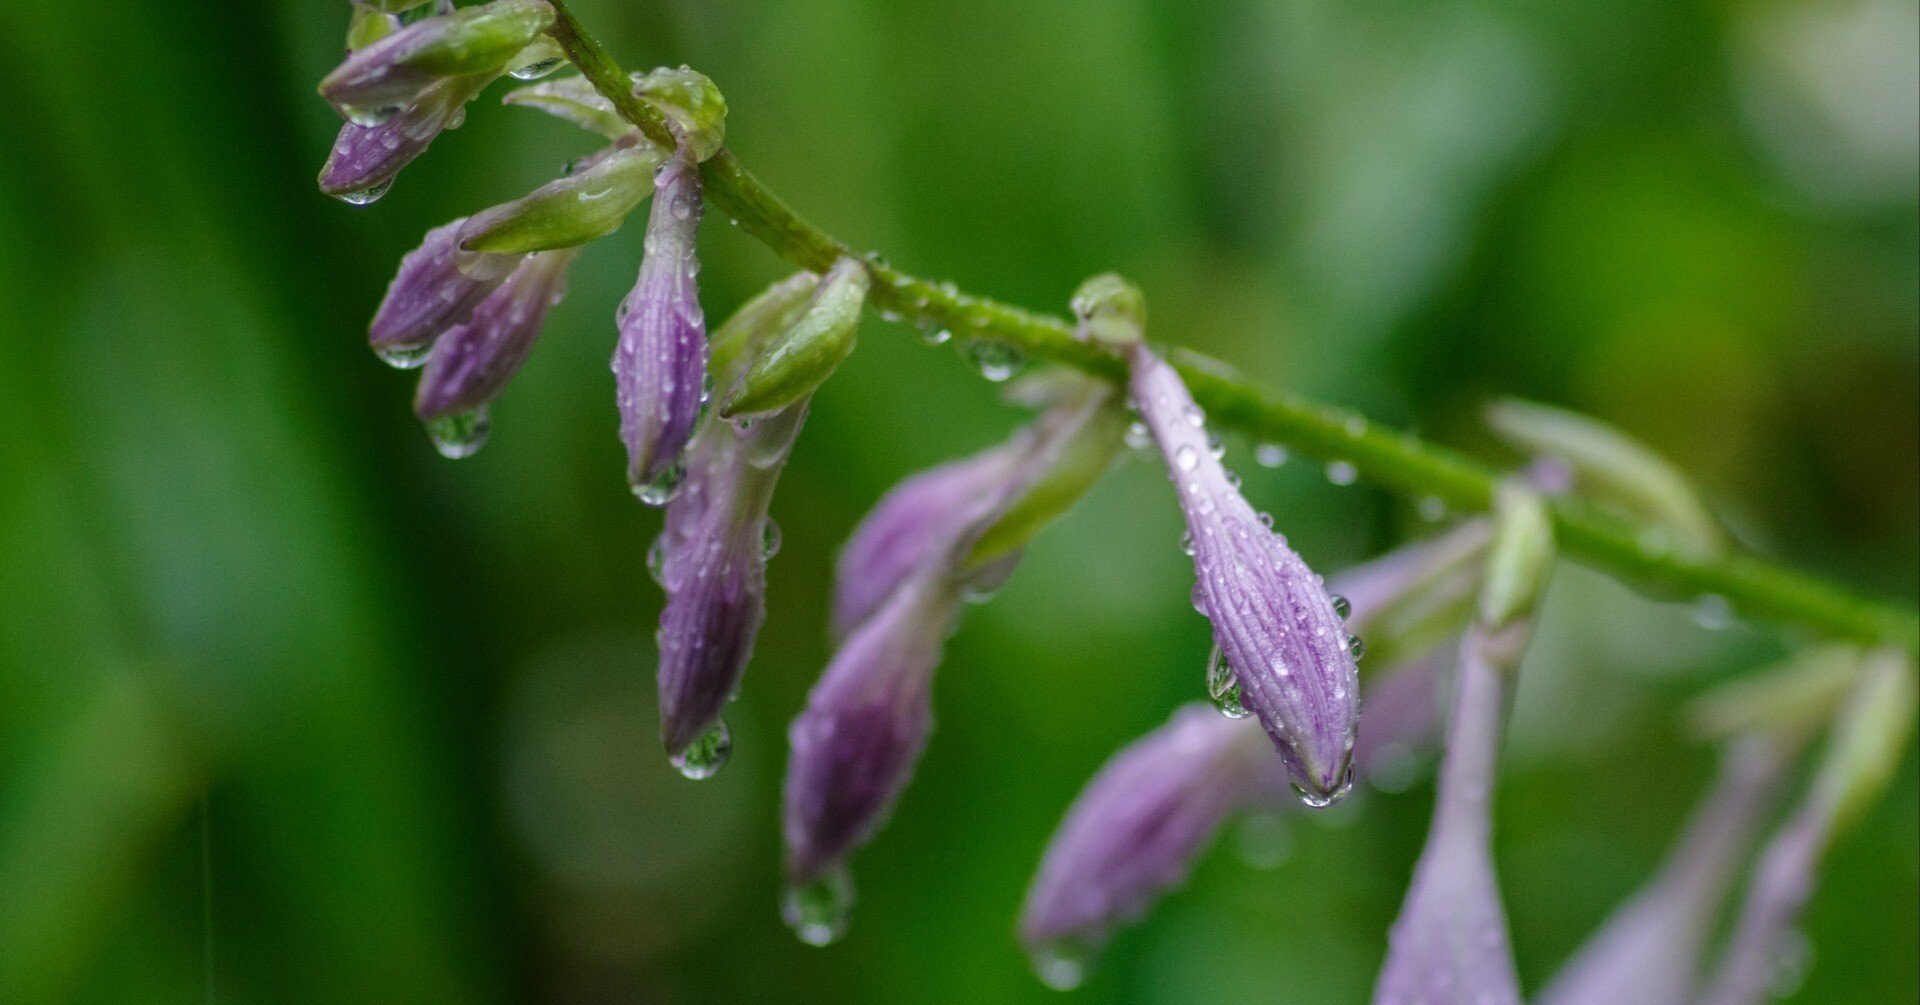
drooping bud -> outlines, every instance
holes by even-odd
[[[1256,714],[1285,757],[1303,800],[1321,807],[1341,799],[1351,786],[1351,754],[1358,711],[1356,646],[1322,581],[1248,503],[1211,449],[1202,414],[1178,373],[1140,341],[1122,348],[1130,368],[1129,388],[1136,407],[1159,447],[1185,517],[1198,575],[1193,600],[1213,624],[1215,641],[1239,687],[1241,704]]]
[[[1080,984],[1087,958],[1101,946],[1115,927],[1135,921],[1166,891],[1181,884],[1222,823],[1255,790],[1259,761],[1273,756],[1257,730],[1220,716],[1203,704],[1181,706],[1166,724],[1115,753],[1085,786],[1054,833],[1026,899],[1019,930],[1043,982],[1062,990]]]
[[[968,561],[979,538],[1051,469],[1099,412],[1117,408],[1111,389],[1091,383],[1084,395],[1055,407],[1004,445],[998,479],[977,481],[966,495],[940,495],[947,505],[920,505],[909,508],[921,517],[917,560],[899,570],[892,554],[871,566],[841,560],[841,574],[896,574],[900,576],[866,616],[852,621],[849,632],[789,733],[793,749],[787,774],[784,829],[791,889],[785,912],[803,939],[815,943],[831,939],[843,922],[848,887],[844,859],[877,831],[909,779],[931,726],[930,687],[944,641],[958,617],[965,592],[984,576],[1005,576],[1012,555],[977,567]]]
[[[369,343],[381,358],[396,367],[411,368],[423,364],[435,340],[448,329],[465,321],[476,306],[501,284],[515,262],[504,257],[496,262],[470,263],[467,271],[459,268],[457,238],[464,217],[428,231],[420,246],[405,255],[369,327]]]
[[[415,409],[442,454],[454,458],[469,456],[482,445],[487,427],[487,408],[525,361],[551,308],[566,295],[566,272],[577,252],[571,249],[530,255],[472,310],[470,318],[439,337],[426,364],[416,394]]]
[[[1399,915],[1390,933],[1388,954],[1374,992],[1375,1005],[1420,1001],[1441,1005],[1519,1005],[1521,998],[1491,854],[1491,796],[1504,713],[1506,673],[1495,663],[1504,655],[1488,651],[1485,630],[1475,625],[1463,641],[1432,825]]]
[[[318,90],[348,121],[361,125],[379,125],[399,109],[420,100],[429,89],[453,77],[495,75],[511,68],[512,59],[554,23],[553,8],[543,0],[493,0],[493,2],[421,19],[352,52],[342,64],[322,80]]]
[[[1787,764],[1784,749],[1770,740],[1750,736],[1731,743],[1722,756],[1719,774],[1655,876],[1611,916],[1535,999],[1541,1005],[1680,1005],[1691,1000],[1698,984],[1701,951],[1713,928],[1738,867]]]
[[[1799,806],[1760,852],[1727,943],[1711,981],[1696,1001],[1703,1005],[1755,1005],[1768,999],[1775,963],[1815,887],[1818,870],[1835,838],[1853,824],[1885,786],[1897,766],[1912,730],[1916,709],[1914,669],[1903,654],[1888,649],[1870,655],[1860,669],[1860,680],[1835,722],[1820,765]]]
[[[1725,535],[1686,477],[1666,459],[1620,431],[1586,416],[1531,402],[1507,398],[1488,407],[1487,420],[1493,431],[1524,452],[1561,461],[1576,487],[1638,519],[1653,523],[1668,545],[1694,555],[1714,555],[1725,548]]]
[[[619,336],[613,360],[622,435],[629,457],[628,478],[638,498],[651,505],[662,505],[671,498],[683,474],[682,456],[706,400],[707,343],[704,317],[698,299],[695,235],[703,209],[699,168],[684,147],[668,160],[655,175],[655,197],[650,209],[643,261],[636,284],[620,307]]]
[[[695,162],[704,162],[715,154],[724,142],[726,103],[719,89],[705,75],[683,66],[676,68],[661,67],[643,75],[633,74],[636,94],[664,114],[678,142],[687,149]]]
[[[609,101],[597,91],[584,76],[572,76],[528,85],[511,91],[502,98],[504,104],[538,109],[612,140],[618,141],[633,134],[638,128],[620,116]]]
[[[478,252],[516,254],[576,247],[604,237],[618,229],[635,207],[655,190],[655,174],[663,160],[656,149],[645,144],[608,149],[585,159],[580,167],[521,198],[475,213],[458,232],[461,249]]]
[[[649,565],[668,595],[658,635],[660,704],[663,740],[677,768],[690,777],[705,777],[720,767],[714,756],[728,747],[721,711],[740,683],[765,611],[765,563],[777,544],[777,532],[767,514],[772,493],[807,407],[804,400],[790,407],[791,414],[741,430],[728,423],[710,421],[701,426],[688,450],[688,475],[681,492],[666,506],[664,529],[649,554]],[[747,303],[715,335],[715,345],[728,347],[727,359],[715,358],[715,373],[737,376],[744,361],[771,339],[818,278],[803,272]]]
[[[809,304],[787,331],[757,356],[721,405],[720,414],[724,418],[773,412],[813,393],[853,351],[859,318],[871,280],[864,265],[852,258],[842,258],[828,271],[816,289]]]
[[[344,124],[319,177],[319,188],[326,193],[354,205],[368,205],[383,196],[400,170],[424,152],[441,131],[456,127],[464,114],[464,105],[486,85],[485,76],[447,78],[427,88],[418,99],[376,125]]]

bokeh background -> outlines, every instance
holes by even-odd
[[[344,2],[11,4],[0,130],[0,993],[7,1001],[1047,1001],[1011,935],[1018,900],[1057,815],[1107,753],[1199,694],[1208,633],[1190,607],[1172,496],[1150,463],[1128,463],[1038,541],[996,603],[971,611],[940,672],[937,734],[894,822],[856,862],[860,898],[847,939],[823,951],[799,946],[777,919],[777,797],[787,723],[825,659],[825,585],[835,547],[863,511],[903,473],[995,440],[1020,419],[956,353],[870,317],[858,354],[821,394],[774,507],[786,544],[771,568],[771,614],[733,719],[734,763],[705,784],[677,777],[656,745],[651,633],[661,600],[642,559],[660,518],[627,493],[608,370],[613,312],[639,261],[639,222],[586,252],[534,358],[496,410],[493,443],[468,462],[439,459],[409,415],[410,382],[366,352],[363,328],[398,258],[430,226],[526,191],[590,146],[581,133],[488,96],[373,208],[343,206],[311,184],[338,123],[312,88],[339,56]],[[1596,413],[1676,458],[1744,541],[1810,569],[1910,604],[1915,597],[1920,27],[1913,0],[1433,0],[1429,2],[580,0],[579,11],[631,68],[691,62],[727,93],[734,149],[813,220],[907,268],[1031,306],[1058,309],[1083,275],[1117,267],[1148,288],[1156,335],[1230,358],[1250,373],[1500,460],[1477,417],[1489,395],[1512,392]],[[1568,567],[1525,675],[1499,802],[1499,861],[1522,975],[1533,988],[1652,867],[1711,766],[1674,711],[1711,682],[1763,664],[1795,640],[1773,629],[1701,627],[1692,612]],[[1081,1001],[1362,1002],[1431,808],[1427,786],[1254,833],[1226,832],[1187,888],[1117,940]],[[1890,797],[1836,851],[1781,987],[1801,1003],[1914,1001],[1920,829],[1910,751]],[[1313,563],[1331,571],[1420,531],[1415,509],[1300,460],[1267,471],[1236,441],[1229,458]],[[703,301],[719,317],[783,271],[767,252],[714,218],[704,232]]]

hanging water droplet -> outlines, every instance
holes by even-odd
[[[854,893],[851,877],[844,865],[838,865],[808,883],[791,885],[784,891],[781,904],[782,917],[803,943],[818,947],[829,945],[844,934]]]
[[[1023,358],[1019,350],[1005,343],[989,339],[972,339],[967,344],[966,352],[973,364],[986,379],[995,382],[1002,382],[1010,378],[1023,362]]]
[[[1326,476],[1331,483],[1338,486],[1346,486],[1354,484],[1358,477],[1358,469],[1348,461],[1333,461],[1326,466]]]
[[[1190,531],[1183,531],[1180,540],[1180,546],[1183,553],[1191,557],[1196,554],[1196,546],[1194,538]]]
[[[353,106],[338,106],[338,110],[343,118],[355,125],[365,128],[371,128],[383,125],[401,110],[399,104],[375,107]]]
[[[948,342],[952,337],[951,331],[943,327],[930,327],[922,330],[922,341],[928,345],[939,345]]]
[[[1125,433],[1125,442],[1128,447],[1135,450],[1142,450],[1152,445],[1152,439],[1149,429],[1143,422],[1135,421],[1130,423]]]
[[[1345,620],[1349,618],[1351,613],[1351,603],[1345,596],[1336,594],[1330,597],[1332,607],[1335,613],[1340,619]]]
[[[730,731],[724,719],[716,719],[713,725],[697,737],[683,750],[669,757],[670,763],[685,777],[692,780],[703,780],[713,777],[726,763],[731,753],[732,743]]]
[[[383,345],[374,347],[375,354],[381,361],[396,369],[406,370],[415,369],[425,364],[431,353],[433,346],[432,341],[400,345]]]
[[[659,585],[666,587],[665,571],[667,547],[666,542],[666,534],[657,535],[650,545],[646,557],[647,568],[652,579]]]
[[[1085,982],[1092,956],[1090,948],[1078,942],[1062,940],[1039,947],[1033,953],[1033,965],[1037,977],[1048,988],[1058,991],[1073,991]]]
[[[1358,635],[1349,635],[1346,640],[1346,648],[1352,659],[1357,662],[1362,659],[1365,653],[1365,644]]]
[[[1234,670],[1216,642],[1209,655],[1206,682],[1207,694],[1217,709],[1228,718],[1237,719],[1245,718],[1250,713],[1241,702],[1241,688]]]
[[[1696,624],[1705,629],[1712,631],[1720,631],[1728,629],[1734,621],[1735,615],[1732,605],[1725,597],[1715,594],[1709,594],[1701,597],[1693,604],[1692,617]]]
[[[632,489],[636,497],[645,505],[657,507],[665,506],[677,495],[685,476],[684,461],[676,461],[658,478],[651,482],[633,485]]]
[[[1263,467],[1270,468],[1277,468],[1285,464],[1288,458],[1288,451],[1280,445],[1269,443],[1263,443],[1256,446],[1254,452],[1256,463]]]
[[[762,555],[764,559],[770,559],[778,553],[782,542],[781,532],[779,526],[770,516],[764,519],[762,531]]]
[[[538,61],[509,71],[509,75],[520,80],[534,80],[548,75],[555,71],[565,61],[564,57],[557,56],[552,58]]]
[[[1219,459],[1224,458],[1226,451],[1226,447],[1224,441],[1217,435],[1210,434],[1207,438],[1207,443],[1208,451],[1214,458]]]
[[[426,421],[425,428],[437,451],[445,458],[459,459],[471,456],[485,444],[491,426],[486,405],[471,410],[447,414]]]
[[[1351,792],[1353,785],[1353,771],[1350,763],[1344,770],[1339,780],[1333,789],[1323,793],[1313,786],[1303,784],[1299,778],[1290,776],[1290,785],[1299,801],[1305,806],[1315,809],[1324,809],[1342,802]]]
[[[1193,471],[1198,466],[1198,452],[1190,445],[1182,445],[1175,453],[1175,465],[1178,470],[1185,472]]]
[[[391,187],[393,179],[387,179],[360,189],[336,194],[336,198],[351,205],[362,206],[371,204],[379,200]]]

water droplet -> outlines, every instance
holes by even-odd
[[[781,532],[779,526],[772,518],[768,517],[764,519],[762,531],[762,555],[764,559],[770,559],[778,553],[782,542]]]
[[[425,364],[431,353],[433,346],[432,341],[400,345],[385,345],[374,347],[375,354],[381,361],[394,368],[404,370],[415,369]]]
[[[1180,471],[1187,472],[1193,471],[1198,466],[1198,452],[1190,445],[1183,445],[1175,452],[1175,465]]]
[[[648,550],[646,558],[647,567],[652,579],[662,587],[666,587],[665,571],[667,546],[665,533],[655,537]]]
[[[557,56],[552,58],[538,61],[509,71],[509,75],[520,80],[534,80],[548,75],[555,71],[565,61],[564,57]]]
[[[1277,468],[1285,464],[1288,458],[1288,451],[1280,445],[1269,443],[1263,443],[1256,446],[1254,452],[1256,463],[1263,467],[1270,468]]]
[[[1436,496],[1427,496],[1420,499],[1417,505],[1417,510],[1420,517],[1427,522],[1436,523],[1445,519],[1448,513],[1448,508],[1445,501]]]
[[[783,894],[781,908],[783,918],[801,941],[809,945],[819,947],[829,945],[844,934],[854,893],[851,877],[844,865],[834,867],[809,883],[790,885]]]
[[[1346,461],[1333,461],[1326,466],[1326,476],[1331,483],[1338,486],[1346,486],[1354,484],[1358,477],[1358,472],[1354,465]]]
[[[1365,653],[1365,644],[1358,635],[1349,635],[1346,640],[1346,648],[1352,659],[1357,662],[1362,659]]]
[[[1233,668],[1216,642],[1209,654],[1206,687],[1209,698],[1223,715],[1235,719],[1246,718],[1250,713],[1241,702],[1241,689]]]
[[[1090,948],[1077,942],[1061,941],[1038,947],[1033,954],[1033,963],[1036,975],[1045,986],[1056,991],[1069,991],[1078,988],[1086,979],[1092,954]]]
[[[951,330],[941,327],[930,327],[923,330],[921,336],[924,343],[930,345],[938,345],[946,343],[952,338]]]
[[[1204,412],[1196,405],[1186,405],[1182,413],[1187,422],[1192,426],[1198,428],[1204,426],[1205,418]]]
[[[1183,553],[1191,557],[1196,554],[1196,546],[1194,538],[1190,531],[1183,531],[1180,540],[1180,546]]]
[[[1333,790],[1323,793],[1313,786],[1304,784],[1296,777],[1290,777],[1290,785],[1301,803],[1309,808],[1324,809],[1342,802],[1351,792],[1353,785],[1353,771],[1350,763],[1344,770]]]
[[[713,725],[693,740],[686,748],[670,757],[670,763],[685,777],[692,780],[703,780],[713,777],[726,763],[731,753],[732,743],[729,728],[723,719],[716,719]]]
[[[491,426],[487,408],[482,406],[471,410],[447,414],[428,420],[425,424],[426,431],[440,455],[450,459],[459,459],[471,456],[485,444]]]
[[[383,125],[401,110],[399,104],[375,107],[351,106],[339,106],[338,110],[345,119],[355,125],[365,128],[371,128]]]
[[[1125,433],[1125,443],[1130,449],[1141,450],[1151,446],[1152,441],[1150,431],[1144,423],[1137,421],[1130,423]]]
[[[1345,620],[1351,616],[1351,603],[1344,595],[1331,595],[1331,604],[1335,613],[1340,619]]]
[[[1014,347],[1002,342],[986,339],[973,339],[967,343],[966,352],[972,363],[986,379],[995,382],[1002,382],[1010,378],[1023,362],[1022,354]]]
[[[659,478],[651,482],[631,486],[635,495],[644,505],[658,507],[665,506],[677,495],[685,476],[684,460],[673,463]]]
[[[391,187],[393,179],[387,179],[361,189],[336,194],[336,198],[351,205],[362,206],[371,204],[379,200]]]
[[[1721,631],[1730,628],[1735,618],[1735,614],[1731,602],[1725,597],[1713,593],[1701,597],[1694,603],[1692,611],[1693,620],[1702,628],[1713,631]]]
[[[1207,439],[1208,452],[1216,459],[1224,458],[1226,451],[1226,447],[1224,442],[1219,436],[1210,434]]]

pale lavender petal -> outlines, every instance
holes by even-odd
[[[1127,347],[1132,398],[1159,446],[1182,507],[1193,546],[1198,583],[1193,598],[1213,623],[1215,639],[1238,679],[1241,702],[1258,717],[1287,760],[1304,798],[1323,805],[1340,798],[1350,785],[1352,748],[1358,711],[1357,673],[1348,633],[1323,583],[1249,505],[1210,449],[1202,415],[1177,372],[1140,342]]]
[[[353,203],[370,203],[382,195],[400,170],[421,154],[442,131],[458,125],[466,102],[485,84],[482,78],[452,78],[429,87],[416,102],[403,108],[379,125],[365,126],[348,123],[342,127],[318,181],[321,191]]]
[[[707,337],[696,281],[698,266],[695,237],[703,209],[699,168],[683,148],[659,169],[647,229],[644,258],[636,284],[621,306],[618,341],[613,360],[622,435],[629,457],[629,481],[649,502],[664,502],[706,398]]]
[[[480,408],[493,400],[526,360],[551,308],[565,296],[567,271],[576,253],[572,249],[530,255],[474,308],[466,322],[449,330],[438,339],[424,369],[416,394],[415,411],[424,420]]]
[[[859,524],[841,551],[836,568],[833,624],[837,637],[844,637],[862,622],[917,569],[945,550],[975,515],[970,505],[1004,481],[1018,453],[1006,445],[999,445],[966,458],[949,462],[909,477],[890,490]]]
[[[1457,660],[1458,646],[1444,646],[1379,676],[1370,675],[1365,687],[1364,713],[1359,722],[1354,751],[1356,771],[1370,783],[1387,791],[1402,787],[1408,782],[1408,762],[1422,760],[1438,738],[1442,718],[1440,708],[1442,679],[1452,671]]]
[[[1486,648],[1495,643],[1474,627],[1464,640],[1437,793],[1434,819],[1399,916],[1392,928],[1388,955],[1374,992],[1375,1005],[1519,1005],[1521,998],[1491,854],[1491,800],[1505,704],[1505,675],[1489,660]]]
[[[1741,861],[1787,763],[1778,745],[1754,738],[1730,746],[1722,758],[1719,776],[1699,805],[1677,843],[1653,878],[1607,920],[1535,1000],[1541,1005],[1613,1005],[1629,1001],[1638,1005],[1679,1005],[1692,1000],[1700,978],[1700,960],[1704,942],[1711,933]]]
[[[792,748],[785,785],[784,829],[789,877],[796,883],[808,883],[836,865],[881,827],[911,775],[931,729],[930,682],[960,605],[959,586],[949,576],[923,575],[905,582],[872,616],[860,624],[835,655],[788,734]]]
[[[1177,710],[1169,722],[1116,753],[1084,787],[1053,836],[1027,897],[1020,924],[1021,937],[1046,967],[1101,945],[1115,926],[1137,920],[1156,899],[1185,880],[1193,861],[1204,851],[1222,822],[1252,791],[1257,758],[1273,758],[1263,741],[1250,751],[1248,740],[1258,734],[1251,724],[1226,718],[1209,705],[1191,704]]]
[[[507,272],[495,269],[477,270],[478,277],[460,269],[457,235],[465,217],[428,231],[420,246],[403,257],[400,267],[371,323],[368,338],[374,349],[386,351],[412,351],[425,349],[446,330],[465,321],[477,305],[505,280]]]

